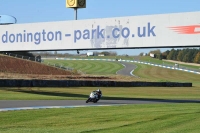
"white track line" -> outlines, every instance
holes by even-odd
[[[11,111],[28,110],[32,110],[41,109],[51,109],[66,108],[73,108],[88,107],[96,107],[111,106],[119,106],[128,105],[126,104],[114,104],[112,105],[87,105],[73,106],[43,106],[31,107],[27,107],[13,108],[6,108],[0,109],[0,112]]]

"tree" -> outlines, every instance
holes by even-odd
[[[174,54],[175,54],[175,50],[173,48],[169,53],[167,57],[168,60],[173,60]]]
[[[189,60],[189,55],[188,52],[185,56],[184,54],[183,62],[188,62]]]
[[[149,57],[151,52],[151,54],[154,54],[154,58],[159,58],[161,54],[161,53],[160,49],[156,49],[158,50],[153,50],[148,53]]]
[[[117,56],[117,52],[113,51],[104,51],[100,53],[103,54],[106,56]]]
[[[158,50],[153,50],[149,52],[149,56],[150,54],[151,53],[152,53],[156,55],[161,54],[161,53],[160,49],[156,49]]]
[[[199,51],[200,53],[200,50],[196,49],[193,49],[192,55],[191,59],[192,57],[192,62],[195,63],[194,61],[196,56],[198,53]]]
[[[168,50],[165,52],[167,56],[169,55],[170,51]]]
[[[100,53],[106,55],[104,56],[109,56],[111,54],[109,52],[105,51],[104,51]]]
[[[167,59],[167,52],[163,52],[162,55],[162,59]]]
[[[177,58],[179,51],[182,51],[178,49],[179,50],[174,50],[174,52],[172,60],[177,60]]]
[[[188,49],[181,49],[183,50],[177,49],[178,50],[172,49],[170,50],[172,51],[166,51],[165,53],[164,51],[163,56],[164,54],[164,53],[167,54],[167,59],[170,60],[176,60],[185,62],[189,62],[191,63],[196,61],[194,61],[196,56],[199,51],[200,53],[200,49],[196,49],[196,48],[191,49],[187,48]],[[164,55],[163,57],[161,58],[165,58]]]
[[[139,55],[139,56],[143,56],[144,53],[142,51]]]
[[[195,57],[194,59],[194,63],[196,63],[200,64],[200,52],[198,52]]]
[[[111,56],[117,56],[117,52],[113,51],[110,51],[109,54]]]
[[[162,54],[158,54],[157,57],[159,60],[162,60],[163,58]]]
[[[184,51],[182,50],[180,51],[179,52],[177,58],[178,61],[183,61],[184,53]]]

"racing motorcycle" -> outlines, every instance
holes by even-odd
[[[100,94],[98,95],[96,91],[94,91],[90,93],[89,97],[86,101],[86,103],[90,102],[97,103],[99,101],[102,96],[102,94]]]

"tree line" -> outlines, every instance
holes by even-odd
[[[194,49],[196,48],[191,49],[187,48],[188,49],[174,49],[168,50],[164,52],[161,52],[159,49],[151,51],[147,54],[151,55],[149,54],[151,53],[155,54],[155,58],[157,58],[161,60],[163,59],[172,60],[191,63],[196,63],[200,64],[200,48],[198,49]]]

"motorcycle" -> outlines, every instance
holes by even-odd
[[[97,103],[100,99],[102,96],[102,95],[101,93],[99,98],[98,99],[98,94],[94,91],[90,93],[89,97],[86,101],[86,103],[90,102]]]

